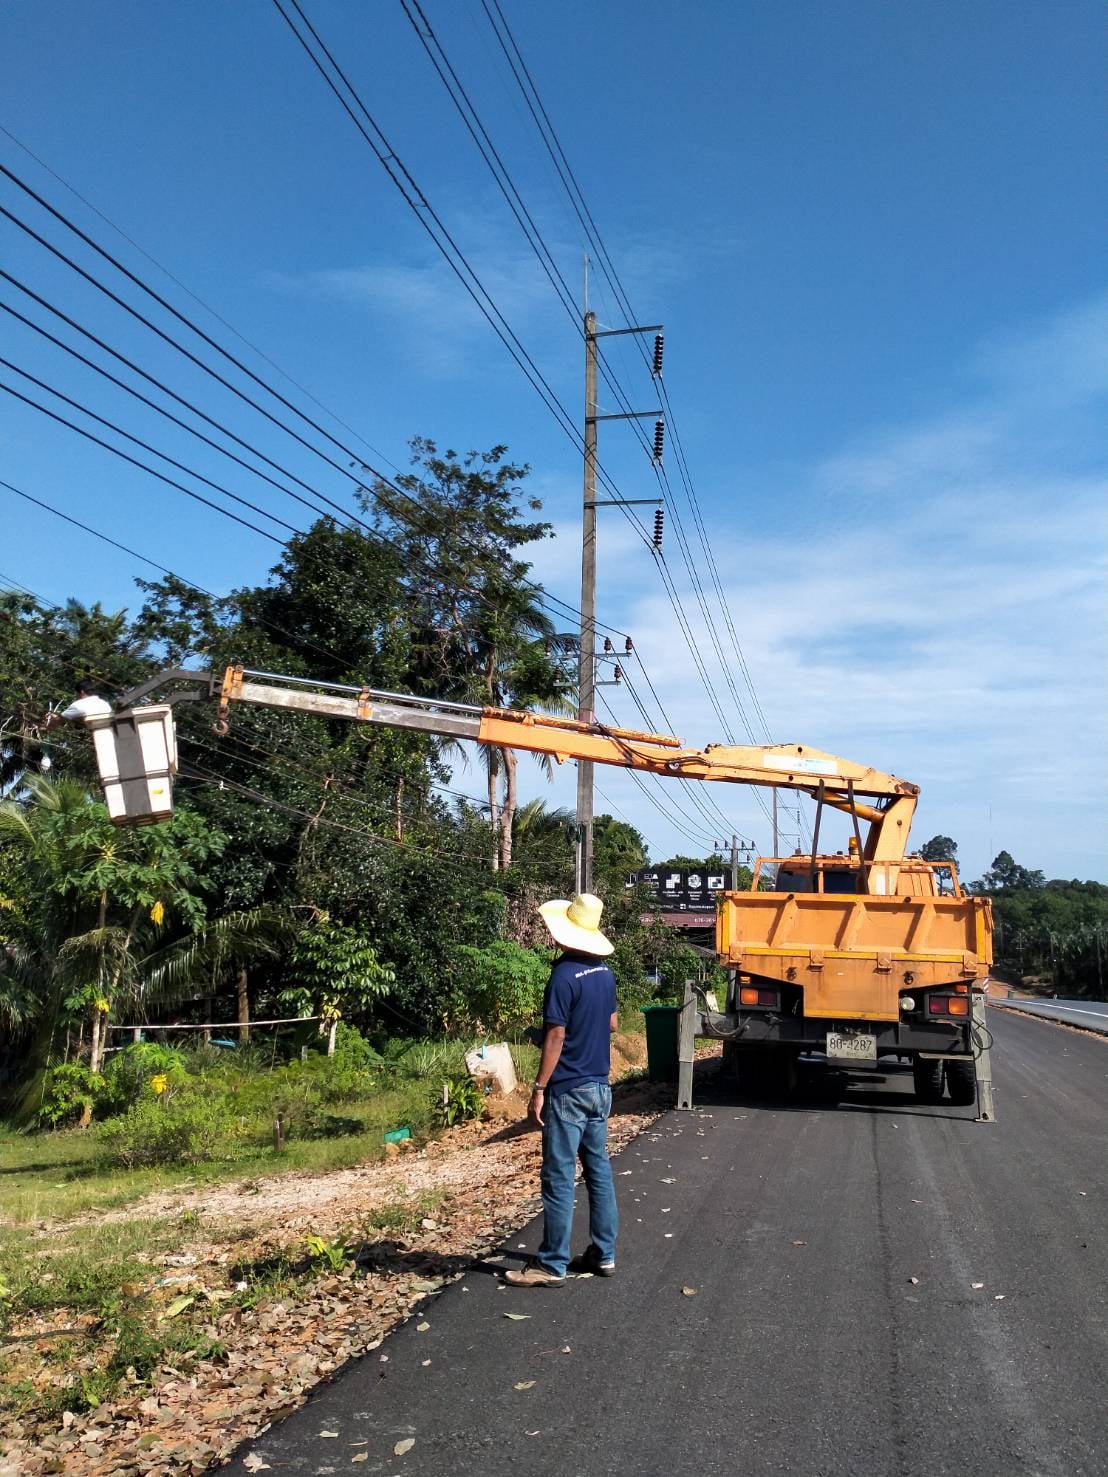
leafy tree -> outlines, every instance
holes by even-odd
[[[550,968],[550,951],[533,951],[507,940],[498,940],[481,948],[463,946],[453,951],[451,959],[455,985],[444,1024],[454,1030],[483,1032],[494,1035],[510,1034],[533,1022],[541,1010],[543,995]]]
[[[648,860],[646,841],[634,827],[607,814],[602,814],[594,819],[594,876],[601,882],[613,887],[624,885],[631,873],[647,866]]]
[[[71,702],[77,682],[84,677],[95,681],[109,697],[137,682],[150,673],[153,665],[144,657],[142,640],[129,629],[124,611],[106,613],[98,603],[88,607],[71,599],[63,608],[42,608],[34,597],[16,592],[0,592],[0,794],[11,789],[28,769],[37,771],[45,758],[74,774],[93,775],[92,751],[77,733],[62,727],[47,735],[44,719],[49,709]]]
[[[282,991],[281,1000],[307,1013],[313,1009],[330,1023],[329,1051],[332,1047],[338,1020],[342,1015],[359,1012],[388,991],[395,978],[394,971],[381,963],[371,942],[358,930],[334,921],[324,912],[301,930],[292,949],[290,964],[296,984]]]
[[[534,799],[518,809],[514,820],[513,864],[524,872],[533,873],[548,887],[556,886],[555,877],[560,881],[572,878],[574,855],[575,819],[571,811],[562,808],[548,809],[543,799]]]
[[[725,858],[719,853],[713,853],[706,857],[692,857],[684,855],[678,855],[654,864],[660,870],[678,870],[708,872],[721,872],[728,873],[730,869],[730,860]]]
[[[938,834],[924,843],[920,850],[920,855],[924,860],[936,862],[957,860],[957,843],[948,836]]]
[[[989,893],[1031,888],[1041,888],[1044,884],[1044,873],[1038,870],[1031,871],[1016,863],[1010,853],[1002,850],[994,859],[991,867],[985,873],[983,877],[971,885],[973,891]]]
[[[956,865],[957,845],[952,838],[939,834],[927,840],[920,849],[920,855],[924,860],[935,863],[948,862]],[[953,867],[938,867],[934,873],[940,894],[948,894],[953,892]]]
[[[169,823],[136,829],[114,827],[103,804],[92,799],[76,781],[35,776],[27,779],[28,802],[0,802],[0,849],[13,907],[22,925],[8,942],[2,967],[3,992],[34,1003],[24,1014],[25,1024],[91,1011],[90,1068],[96,1073],[102,1064],[108,1014],[123,1003],[134,1005],[144,997],[144,962],[161,928],[175,924],[189,931],[206,918],[204,865],[220,852],[226,839],[187,808],[180,808]]]
[[[539,706],[566,712],[569,681],[557,657],[570,641],[557,633],[528,580],[530,565],[519,557],[520,549],[551,534],[550,524],[521,517],[520,504],[537,513],[541,502],[522,490],[530,468],[505,461],[506,446],[460,456],[452,449],[440,454],[434,441],[416,437],[411,443],[413,471],[396,477],[394,485],[377,479],[364,491],[363,504],[380,530],[407,553],[402,580],[413,622],[414,689],[496,706]],[[494,869],[505,869],[511,864],[512,830],[517,801],[517,756],[509,747],[485,750]],[[501,774],[506,784],[502,801],[499,794]]]

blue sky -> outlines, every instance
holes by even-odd
[[[504,3],[508,17],[638,315],[666,324],[666,382],[747,664],[774,738],[813,744],[909,777],[924,789],[915,837],[951,833],[972,878],[1002,846],[1051,875],[1104,877],[1104,342],[1108,317],[1102,177],[1104,15],[1092,0],[694,3]],[[470,303],[269,2],[40,3],[0,6],[6,89],[0,123],[327,408],[319,411],[1,133],[0,159],[353,448],[402,467],[413,433],[465,448],[504,441],[530,465],[558,537],[541,548],[535,568],[556,593],[577,604],[580,458]],[[574,418],[581,410],[581,345],[495,188],[397,1],[303,0],[304,7]],[[261,579],[277,549],[1,396],[2,476],[213,590]],[[322,492],[347,502],[351,483],[233,398],[3,220],[0,256],[12,274]],[[580,283],[583,240],[476,0],[431,0],[423,7],[571,285]],[[689,743],[724,738],[646,549],[611,512],[601,525],[600,618],[631,632],[664,706]],[[133,605],[137,565],[0,490],[0,572],[46,597]],[[295,524],[304,513],[3,315],[3,357]],[[599,776],[602,798],[641,827],[657,855],[699,848],[615,772]],[[603,426],[601,459],[627,497],[656,495],[650,468],[628,429]],[[666,555],[730,723],[740,728],[670,527]],[[769,850],[766,820],[748,791],[712,792],[732,826]],[[0,200],[89,268],[89,252],[5,181]],[[617,339],[610,358],[637,407],[656,403],[649,379]],[[662,796],[704,840],[713,827],[670,787]],[[46,324],[50,316],[3,283],[0,298]],[[571,773],[548,790],[534,772],[534,792],[572,804]],[[619,318],[593,273],[593,305],[605,323]],[[627,696],[610,696],[621,722],[639,722]]]

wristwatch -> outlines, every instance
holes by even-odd
[[[533,1085],[533,1091],[545,1092],[547,1085],[536,1082]]]

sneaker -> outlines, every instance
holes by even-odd
[[[613,1277],[616,1272],[615,1260],[601,1261],[599,1252],[594,1244],[590,1244],[583,1253],[569,1263],[569,1270],[575,1273],[584,1273],[607,1277]]]
[[[512,1286],[529,1288],[540,1287],[562,1287],[566,1280],[564,1276],[559,1277],[547,1271],[538,1264],[533,1264],[523,1269],[507,1271],[504,1275],[505,1282]]]

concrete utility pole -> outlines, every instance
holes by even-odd
[[[599,415],[597,397],[598,369],[598,338],[634,334],[656,333],[651,375],[659,379],[662,371],[662,325],[634,326],[622,329],[598,330],[596,315],[588,309],[588,261],[586,257],[584,283],[585,405],[584,428],[581,610],[577,719],[590,724],[596,722],[596,510],[598,506],[659,505],[663,499],[627,499],[619,497],[596,501],[597,458],[597,425],[600,420],[655,419],[654,464],[661,463],[663,442],[661,409]],[[593,883],[593,762],[579,759],[577,780],[575,874],[577,892],[591,892]],[[655,528],[655,548],[660,547],[661,529],[660,521]]]
[[[586,310],[584,317],[585,369],[585,415],[584,440],[581,606],[577,717],[581,722],[595,722],[596,538],[597,363],[596,314]],[[593,765],[592,761],[578,760],[576,811],[576,891],[592,892],[593,849]]]

